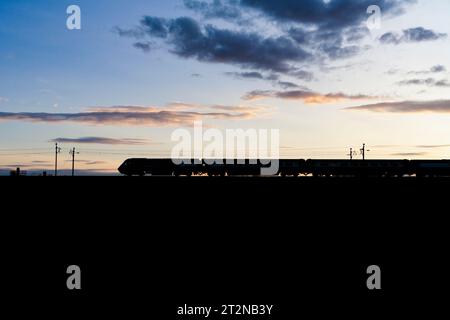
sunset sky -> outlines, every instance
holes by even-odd
[[[0,175],[16,167],[31,171],[53,170],[55,141],[62,147],[59,166],[63,171],[71,168],[69,149],[75,147],[79,152],[76,166],[80,173],[111,173],[128,157],[168,157],[174,144],[170,139],[173,130],[180,127],[192,128],[194,120],[203,120],[205,126],[224,130],[228,128],[280,129],[281,157],[300,158],[346,158],[350,148],[359,149],[364,142],[370,150],[367,158],[419,158],[450,159],[450,2],[446,0],[213,0],[206,1],[188,0],[81,0],[14,0],[0,0]],[[68,5],[78,5],[81,9],[81,30],[69,30],[66,26]],[[368,30],[366,22],[370,15],[366,12],[369,5],[379,5],[382,14],[380,28]]]

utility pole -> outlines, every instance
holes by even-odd
[[[79,152],[76,152],[75,146],[73,149],[68,152],[72,155],[72,176],[74,176],[75,158],[75,154],[79,154]]]
[[[364,143],[362,148],[360,150],[363,160],[365,160],[365,153],[370,151],[371,150],[366,150],[366,144]]]
[[[55,166],[54,175],[57,176],[58,172],[58,166],[57,168],[58,158],[58,153],[62,152],[61,151],[61,149],[62,148],[58,147],[58,143],[55,143]]]
[[[350,160],[353,160],[353,156],[357,154],[354,150],[353,152],[353,148],[350,148],[350,150],[349,154],[346,155],[350,157]]]

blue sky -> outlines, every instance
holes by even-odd
[[[136,0],[58,1],[0,0],[0,169],[7,170],[18,165],[31,169],[51,169],[53,141],[58,138],[63,149],[62,166],[70,167],[68,149],[75,146],[80,149],[79,168],[85,170],[112,171],[128,156],[168,156],[171,148],[170,133],[179,126],[191,127],[191,121],[201,119],[210,126],[221,128],[278,128],[280,132],[283,156],[305,158],[344,158],[350,147],[358,149],[364,141],[371,146],[373,158],[447,158],[450,150],[449,52],[449,2],[437,0],[372,1],[310,0],[302,2],[287,0],[272,1],[232,0],[213,1],[175,0],[168,1]],[[381,29],[369,31],[365,26],[367,4],[374,2],[382,9]],[[66,8],[73,3],[81,8],[82,30],[66,29]],[[109,113],[117,111],[120,106],[119,117],[112,121]],[[135,43],[143,45],[147,50],[136,48]]]

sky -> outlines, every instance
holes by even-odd
[[[113,173],[127,157],[169,157],[174,144],[170,135],[178,128],[192,128],[194,121],[202,120],[205,128],[230,129],[278,129],[280,136],[280,155],[284,158],[347,158],[350,148],[357,151],[365,142],[369,150],[367,158],[412,159],[448,159],[450,150],[450,57],[449,20],[450,2],[443,0],[209,0],[131,0],[66,1],[62,0],[0,0],[0,175],[16,167],[33,172],[51,171],[54,165],[54,150],[56,141],[61,148],[59,167],[63,173],[71,168],[70,149],[76,147],[76,167],[79,174]],[[66,22],[70,15],[66,11],[71,4],[80,7],[81,29],[69,30]],[[376,13],[366,11],[371,4],[380,7],[379,26]]]

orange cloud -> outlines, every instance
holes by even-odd
[[[17,113],[11,112],[0,112],[0,120],[40,122],[51,123],[73,122],[90,125],[111,125],[152,126],[156,127],[167,126],[174,126],[190,124],[194,121],[205,119],[229,119],[233,120],[248,119],[256,117],[262,111],[262,107],[240,106],[226,106],[194,105],[177,103],[168,105],[167,109],[163,109],[155,107],[129,106],[97,107],[90,107],[85,112],[75,113],[63,113],[21,112]]]
[[[270,98],[275,98],[289,100],[300,100],[307,104],[319,104],[334,103],[342,101],[351,100],[366,100],[375,99],[379,97],[365,95],[360,94],[358,95],[352,95],[341,93],[335,93],[321,94],[313,91],[305,90],[281,91],[276,91],[268,90],[266,91],[256,90],[246,94],[242,99],[250,101],[261,99]]]

